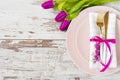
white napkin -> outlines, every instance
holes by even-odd
[[[90,32],[90,38],[91,38],[95,36],[100,36],[100,33],[99,28],[96,23],[97,13],[89,13],[89,18]],[[115,39],[115,31],[116,19],[116,15],[112,13],[109,14],[108,30],[107,38],[110,39],[110,38]],[[90,54],[89,67],[92,68],[101,68],[101,64],[97,62],[95,63],[93,59],[94,59],[95,49],[95,42],[90,42]],[[118,67],[117,66],[116,51],[116,45],[111,43],[110,45],[112,50],[113,58],[111,63],[109,67],[114,68]],[[106,54],[107,57],[105,57],[105,52],[103,53],[104,57],[103,55],[103,62],[105,58],[107,58],[107,62],[108,61],[110,54],[109,56],[109,52],[107,48],[106,47],[102,47],[105,49],[103,50],[107,49],[107,56]]]
[[[96,25],[96,21],[97,13],[89,13],[89,18],[90,32],[90,38],[94,37],[95,36],[100,36],[99,29],[100,28]],[[95,42],[90,42],[90,54],[89,67],[92,68],[97,68],[101,65],[100,64],[96,62],[96,64],[93,59],[94,59],[95,49]]]

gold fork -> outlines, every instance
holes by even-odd
[[[100,30],[100,37],[103,38],[103,34],[102,29],[104,25],[104,14],[102,13],[98,13],[97,16],[96,23]],[[104,48],[104,44],[100,44],[100,55],[101,61],[103,58],[103,54]]]
[[[102,13],[98,13],[96,23],[97,25],[100,29],[100,35],[102,35],[102,29],[104,24],[103,19],[104,21],[104,14]]]

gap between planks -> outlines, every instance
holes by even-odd
[[[67,40],[65,39],[0,39],[1,40],[54,40],[52,41],[56,40],[58,41],[63,40]]]

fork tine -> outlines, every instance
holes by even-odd
[[[103,24],[104,14],[102,13],[98,13],[96,23],[100,29],[100,34],[102,34],[102,30]]]

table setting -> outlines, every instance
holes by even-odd
[[[70,2],[68,0],[64,1],[61,1],[61,2],[58,0],[58,2],[57,4],[57,0],[51,0],[42,4],[43,9],[47,9],[55,7],[55,9],[57,9],[61,11],[60,14],[59,12],[55,18],[56,23],[57,22],[62,22],[59,29],[62,31],[66,31],[67,29],[67,41],[66,39],[67,45],[67,49],[70,56],[72,60],[79,69],[89,74],[96,75],[109,75],[118,72],[120,69],[120,62],[119,45],[120,45],[119,41],[120,41],[119,33],[120,27],[119,29],[120,21],[120,12],[117,10],[116,10],[113,8],[105,6],[98,6],[103,3],[110,2],[112,2],[112,0],[106,0],[103,2],[101,1],[100,3],[96,0],[94,0],[91,2],[89,2],[89,0],[82,1],[74,0]],[[66,3],[75,3],[74,5],[70,5],[70,7],[66,8],[69,5]],[[77,3],[81,4],[83,6],[76,6]],[[72,16],[72,14],[75,10],[74,16]],[[62,6],[66,4],[66,6]],[[96,4],[94,3],[95,1],[96,3]]]
[[[0,33],[1,31],[0,38],[0,80],[120,80],[120,48],[119,50],[120,44],[120,26],[119,28],[120,22],[120,0],[1,0],[0,7]]]
[[[119,16],[120,16],[119,12],[111,8],[103,6],[95,6],[97,7],[92,7],[85,10],[86,11],[81,12],[81,15],[74,19],[75,22],[72,22],[68,30],[67,37],[67,47],[71,56],[78,67],[82,68],[82,69],[91,74],[97,75],[105,75],[119,71],[119,60],[118,62],[119,54],[119,36],[117,36],[119,29],[118,30],[119,22]],[[104,12],[109,13],[108,28],[108,33],[107,37],[109,38],[108,41],[108,45],[106,45],[106,41],[102,38],[100,34],[100,30],[96,23],[97,13],[99,17],[99,10],[102,10]],[[76,27],[76,30],[75,27],[71,27],[71,26],[75,26],[79,25],[75,23],[77,20],[77,22],[82,20],[84,16],[85,18],[79,26],[81,27]],[[103,62],[105,63],[106,62],[106,65],[112,68],[113,69],[110,69],[106,68],[105,64]],[[111,54],[109,53],[112,53],[112,62],[110,59]],[[99,44],[99,41],[102,42],[102,48],[101,48],[101,44]],[[73,28],[77,32],[72,32]],[[96,46],[96,41],[98,41],[98,45]],[[104,52],[107,47],[107,53],[105,52]],[[82,27],[82,30],[78,28]],[[95,50],[96,52],[98,52],[96,56]],[[110,44],[109,44],[109,40],[110,40]],[[69,46],[72,45],[71,48]],[[97,51],[96,51],[96,47],[97,47]],[[74,49],[70,49],[72,48],[76,48]],[[106,57],[107,57],[107,61],[106,61]],[[100,58],[102,58],[102,62]],[[108,11],[109,9],[109,12],[105,12]],[[102,50],[101,49],[104,49],[104,51]],[[112,51],[110,50],[109,49],[112,49]],[[104,68],[103,69],[103,64],[104,66]],[[117,16],[117,17],[115,16],[116,14]],[[80,17],[82,18],[77,18]],[[104,42],[104,47],[103,45]],[[87,15],[86,13],[87,11]],[[70,34],[72,35],[69,35]],[[103,55],[100,55],[101,54]],[[105,55],[106,54],[108,55]],[[107,70],[104,70],[105,69]],[[109,48],[108,47],[109,46]]]

